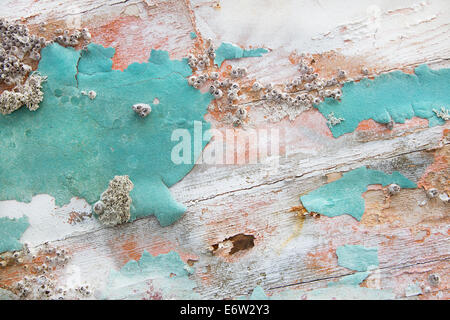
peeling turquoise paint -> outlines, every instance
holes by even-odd
[[[267,299],[272,300],[330,300],[334,299],[339,300],[385,300],[394,299],[395,295],[392,291],[383,289],[375,289],[363,287],[353,284],[357,281],[353,281],[350,283],[341,283],[338,285],[335,283],[329,283],[328,287],[311,290],[310,291],[291,289],[286,289],[272,295]]]
[[[168,188],[180,180],[190,171],[208,140],[203,140],[200,148],[195,148],[191,140],[191,164],[174,164],[171,160],[171,150],[178,142],[170,141],[174,129],[185,129],[193,137],[194,121],[200,122],[204,132],[211,126],[203,119],[212,98],[209,93],[203,94],[189,85],[186,79],[192,72],[186,60],[170,60],[168,52],[153,50],[147,63],[132,63],[124,72],[111,69],[114,49],[94,44],[89,45],[87,51],[79,51],[53,44],[42,50],[38,71],[49,78],[43,85],[44,99],[38,111],[30,112],[23,108],[9,115],[0,117],[0,200],[15,200],[29,202],[33,195],[44,193],[55,197],[57,206],[68,203],[72,197],[84,198],[91,204],[98,200],[101,194],[108,186],[108,182],[116,175],[128,175],[134,184],[131,194],[132,199],[131,220],[154,213],[163,227],[172,223],[184,213],[186,208],[173,199]],[[136,103],[145,103],[152,106],[152,112],[147,118],[141,118],[131,110],[131,106]],[[81,94],[81,90],[97,92],[94,101]],[[153,105],[154,98],[159,99],[159,104]]]
[[[268,52],[268,50],[263,48],[250,49],[248,50],[240,48],[240,47],[230,43],[223,43],[215,50],[216,56],[213,62],[220,67],[224,60],[228,60],[235,59],[250,57],[261,57],[263,54]]]
[[[436,116],[432,109],[439,109],[443,106],[447,108],[450,106],[450,69],[432,70],[427,65],[421,65],[415,69],[415,74],[407,74],[400,71],[396,71],[378,76],[374,80],[364,79],[358,82],[346,82],[342,89],[343,94],[340,102],[329,98],[316,107],[326,118],[332,111],[337,118],[342,118],[346,120],[330,128],[332,133],[335,138],[347,133],[353,132],[361,121],[371,119],[380,123],[388,123],[392,120],[397,123],[404,123],[406,119],[410,119],[415,116],[429,120],[429,127],[443,124],[444,120]]]
[[[109,275],[106,287],[102,290],[101,299],[140,299],[144,298],[153,299],[199,299],[200,295],[193,291],[196,286],[195,281],[189,279],[189,275],[194,271],[181,260],[180,256],[174,251],[156,256],[152,256],[146,251],[144,251],[139,261],[131,260],[118,271],[112,270]]]
[[[299,198],[304,206],[309,212],[314,212],[331,217],[348,214],[360,221],[365,209],[365,203],[362,195],[367,189],[368,185],[373,185],[380,184],[384,186],[394,183],[403,188],[416,188],[417,185],[396,171],[391,174],[387,174],[383,172],[365,168],[367,167],[361,167],[349,172],[344,173],[340,179],[325,185]]]
[[[353,274],[342,277],[339,281],[335,282],[329,282],[328,287],[345,285],[346,286],[357,286],[361,284],[370,274],[370,272],[365,271],[367,272],[357,272]]]
[[[344,300],[348,299],[355,300],[381,300],[394,299],[395,295],[392,291],[383,289],[375,289],[358,286],[370,275],[370,269],[379,265],[377,248],[367,248],[357,245],[353,246],[349,245],[338,247],[336,252],[338,256],[338,264],[347,268],[359,271],[355,273],[341,278],[336,282],[329,282],[325,288],[321,288],[308,291],[292,289],[287,288],[280,292],[273,294],[267,299],[274,300],[298,300],[302,299],[319,300],[328,300],[333,299]],[[261,287],[256,287],[253,292],[251,298],[257,292],[258,299],[263,296],[267,297],[264,291]]]
[[[197,38],[197,34],[195,32],[191,32],[190,34],[190,38],[192,39],[196,39]]]
[[[336,253],[338,257],[338,265],[352,270],[364,272],[378,267],[379,263],[378,258],[378,250],[376,247],[370,248],[364,247],[360,245],[345,245],[337,248]]]
[[[12,251],[19,250],[22,248],[22,244],[18,241],[29,226],[28,217],[24,216],[18,219],[14,218],[2,217],[0,219],[0,253],[7,251]]]
[[[250,297],[250,300],[268,300],[268,298],[264,291],[262,287],[258,286],[256,287],[255,287]]]
[[[265,293],[263,288],[259,286],[256,286],[253,290],[251,294],[252,295],[245,295],[236,297],[235,300],[269,300],[269,298]]]

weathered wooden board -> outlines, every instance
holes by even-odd
[[[389,130],[384,126],[368,120],[354,132],[335,139],[331,134],[324,117],[315,109],[304,112],[293,120],[269,121],[262,102],[250,95],[240,103],[250,112],[247,127],[234,129],[234,135],[244,135],[249,128],[281,130],[280,148],[284,151],[280,158],[267,157],[263,163],[242,165],[213,165],[199,164],[181,181],[171,188],[174,198],[188,207],[186,214],[171,226],[162,228],[154,217],[145,218],[114,228],[105,228],[92,216],[90,207],[83,199],[73,199],[67,206],[57,208],[51,195],[37,195],[30,204],[0,200],[0,216],[19,217],[26,213],[31,225],[21,239],[37,248],[46,242],[69,251],[72,257],[68,265],[54,273],[61,285],[72,279],[74,274],[97,290],[105,286],[110,271],[119,269],[131,259],[138,260],[145,249],[153,255],[175,251],[195,269],[192,279],[201,298],[230,298],[250,294],[256,286],[262,286],[268,295],[293,290],[316,290],[353,272],[338,265],[335,250],[340,246],[351,243],[378,248],[379,268],[362,283],[363,287],[393,291],[396,298],[449,299],[449,206],[435,198],[419,206],[427,198],[424,189],[405,189],[390,198],[379,188],[372,188],[364,194],[366,209],[361,222],[347,215],[332,218],[303,215],[299,197],[339,177],[341,173],[363,166],[387,172],[398,171],[421,187],[437,187],[448,190],[449,124],[429,128],[426,120],[414,118]],[[296,62],[300,53],[314,54],[316,71],[323,77],[331,77],[339,69],[345,69],[351,79],[362,79],[361,67],[369,68],[370,76],[394,70],[412,71],[413,67],[425,63],[436,69],[450,66],[450,4],[445,0],[412,3],[408,1],[354,1],[351,6],[343,6],[341,1],[329,1],[326,5],[315,1],[260,2],[256,1],[88,1],[64,2],[23,0],[3,3],[2,16],[22,21],[36,28],[40,22],[47,21],[47,32],[60,28],[90,27],[94,42],[116,48],[112,68],[124,70],[131,62],[146,62],[151,48],[167,50],[172,58],[179,59],[198,49],[199,42],[210,37],[217,47],[222,42],[232,42],[247,48],[264,46],[270,52],[262,57],[227,61],[221,66],[221,72],[231,65],[248,68],[248,78],[281,84],[297,75]],[[8,288],[28,273],[22,267],[13,265],[0,270],[0,287]],[[206,117],[221,133],[232,127],[221,121],[221,113],[211,112]],[[246,154],[253,146],[237,146],[236,155]],[[429,275],[440,275],[439,284],[429,284]],[[239,241],[240,250],[230,253],[231,247]],[[205,152],[221,141],[214,140],[206,147]],[[192,31],[197,34],[198,40],[189,38]],[[421,288],[421,293],[410,289],[415,285]],[[101,298],[96,292],[88,298]]]

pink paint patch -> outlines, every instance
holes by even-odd
[[[299,117],[294,121],[295,125],[300,125],[309,128],[322,135],[328,137],[333,138],[332,134],[327,124],[327,122],[323,115],[319,111],[315,109],[311,109],[299,115]]]
[[[116,70],[124,70],[132,63],[136,62],[141,63],[148,61],[151,49],[155,49],[169,51],[171,57],[180,58],[186,55],[190,47],[190,43],[188,35],[190,31],[184,21],[167,21],[162,18],[165,14],[148,17],[144,20],[136,16],[122,16],[98,27],[93,26],[90,29],[92,36],[92,42],[100,44],[106,47],[114,47],[116,52],[113,58],[113,64],[112,68]],[[167,33],[157,32],[165,28],[171,33],[177,31],[179,35],[186,34],[185,41],[171,41]],[[169,7],[164,9],[170,10]]]
[[[145,248],[151,255],[156,256],[162,254],[166,254],[170,252],[171,251],[176,251],[180,256],[183,261],[186,262],[189,260],[198,260],[198,256],[187,252],[181,251],[179,250],[178,246],[165,239],[160,239],[154,238],[153,237],[151,246],[146,246],[146,248]]]
[[[133,62],[144,62],[148,60],[149,54],[151,49],[151,45],[144,37],[141,31],[145,28],[145,24],[140,18],[133,16],[125,16],[114,20],[102,26],[92,29],[91,28],[92,42],[100,44],[106,47],[114,47],[116,52],[113,58],[113,69],[118,70],[124,70],[127,66]]]
[[[411,118],[413,119],[407,119],[404,124],[396,123],[395,122],[393,130],[389,130],[386,125],[375,122],[373,119],[365,120],[361,121],[355,131],[367,131],[379,134],[390,133],[388,132],[403,130],[413,128],[428,126],[428,120],[416,117]]]
[[[378,184],[379,185],[370,185],[367,187],[367,191],[374,190],[382,190],[383,188],[382,186]]]

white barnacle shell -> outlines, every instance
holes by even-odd
[[[97,201],[93,206],[93,211],[98,215],[102,214],[104,210],[105,206],[103,202],[101,201]]]
[[[388,186],[388,190],[389,194],[394,195],[394,194],[398,194],[400,192],[401,188],[399,185],[395,184],[391,184]]]
[[[338,73],[338,77],[341,78],[345,78],[346,76],[346,72],[343,70],[339,70]]]
[[[132,106],[133,111],[143,118],[149,115],[151,111],[151,106],[147,104],[143,103],[137,103]]]
[[[240,84],[234,83],[231,84],[231,89],[234,90],[239,91],[240,88],[239,85]]]
[[[440,194],[439,195],[439,199],[445,203],[450,203],[450,198],[445,192]]]
[[[217,80],[219,77],[219,73],[217,72],[212,72],[210,75],[210,79],[215,80]]]
[[[232,69],[231,72],[231,77],[236,78],[240,76],[239,70],[237,69]]]
[[[197,79],[197,77],[196,76],[192,76],[188,78],[188,84],[191,86],[193,86],[195,82]]]
[[[236,117],[237,115],[238,119],[245,119],[247,115],[247,110],[243,107],[239,107],[236,112]]]
[[[215,99],[220,99],[223,95],[223,94],[222,90],[218,89],[216,89],[213,93]]]
[[[435,188],[429,188],[431,189],[427,190],[427,197],[429,198],[433,198],[437,197],[439,193],[437,189]]]
[[[92,100],[96,98],[97,93],[94,91],[92,90],[88,92],[88,97]]]
[[[241,76],[242,77],[247,75],[247,69],[244,67],[240,68],[237,69],[239,76]]]
[[[321,103],[322,102],[320,98],[319,97],[315,97],[313,100],[313,104],[317,105]]]
[[[258,91],[262,89],[262,87],[260,83],[258,82],[254,82],[252,86],[252,91]]]

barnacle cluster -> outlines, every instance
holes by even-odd
[[[252,91],[261,92],[260,98],[264,100],[273,101],[279,103],[284,103],[288,108],[295,109],[299,111],[310,109],[314,105],[319,105],[325,98],[340,99],[342,95],[342,91],[339,87],[340,84],[336,77],[328,80],[319,77],[318,73],[314,72],[314,69],[308,62],[304,54],[298,65],[298,70],[300,74],[293,79],[284,84],[284,87],[276,89],[274,85],[269,83],[263,86],[258,82],[253,83]],[[343,80],[346,76],[345,71],[339,69],[337,77]],[[291,120],[299,112],[286,112]],[[338,123],[332,121],[334,125]]]
[[[91,295],[88,285],[79,285],[70,287],[64,286],[59,286],[55,277],[55,271],[59,268],[65,267],[71,259],[71,255],[64,249],[55,248],[46,243],[41,247],[37,249],[32,249],[29,244],[25,243],[22,250],[13,252],[5,252],[0,255],[0,267],[4,267],[12,265],[17,265],[22,266],[27,271],[27,275],[13,285],[11,291],[20,299],[29,299],[33,300],[50,299],[67,299],[82,298]]]
[[[424,206],[429,201],[434,201],[431,199],[438,199],[443,202],[448,204],[449,202],[450,204],[450,198],[446,192],[440,192],[438,189],[434,188],[430,188],[426,190],[426,193],[427,199],[419,203],[419,206]]]
[[[40,60],[40,49],[44,47],[47,43],[46,39],[42,37],[38,37],[34,35],[30,35],[28,28],[24,25],[6,20],[1,17],[0,22],[1,45],[0,48],[0,81],[4,81],[8,85],[18,84],[22,82],[24,78],[32,69],[32,67],[22,61],[27,56],[33,60]]]
[[[31,271],[38,274],[45,274],[49,271],[53,270],[57,266],[63,266],[67,264],[71,257],[65,249],[60,250],[55,248],[50,247],[48,243],[44,243],[44,248],[39,249],[35,252],[32,251],[32,249],[28,243],[24,243],[22,250],[11,252],[8,251],[0,254],[0,266],[4,267],[12,265],[23,265],[24,269],[28,269],[29,268],[28,264],[32,263],[38,256],[45,255],[45,262],[40,265],[34,265]]]
[[[278,121],[287,116],[289,120],[293,120],[301,113],[310,109],[313,105],[317,105],[321,103],[327,98],[338,100],[342,97],[341,85],[340,80],[345,80],[346,76],[346,72],[342,70],[338,70],[337,76],[330,79],[320,78],[318,73],[312,68],[313,58],[302,53],[298,65],[298,70],[299,74],[292,79],[281,85],[277,84],[268,83],[264,85],[257,81],[253,83],[250,91],[254,93],[259,93],[259,98],[264,102],[263,106],[267,114],[267,118],[272,121]],[[332,114],[328,116],[328,125],[333,126],[343,121],[343,118],[336,118]]]
[[[231,81],[231,79],[239,79],[244,77],[248,74],[246,68],[233,68],[229,75],[231,77],[220,80],[220,75],[217,68],[214,64],[215,50],[211,39],[206,39],[206,50],[201,54],[197,55],[191,54],[188,58],[188,63],[194,72],[199,71],[204,72],[197,75],[193,75],[188,78],[188,84],[198,89],[205,85],[209,80],[209,92],[217,101],[225,97],[228,104],[228,108],[235,110],[234,122],[237,124],[242,122],[243,116],[247,116],[246,110],[238,112],[238,108],[232,104],[239,100],[240,85],[236,82]]]
[[[133,111],[143,118],[149,115],[151,111],[151,106],[147,104],[141,103],[137,103],[132,106]]]
[[[74,287],[59,286],[53,277],[46,275],[38,275],[40,276],[25,277],[15,285],[14,291],[20,299],[35,300],[42,300],[47,299],[52,300],[77,299],[89,297],[92,293],[88,284],[79,285]]]
[[[433,110],[437,117],[441,118],[445,121],[450,120],[450,111],[445,108],[446,107],[441,107],[440,110],[434,109]]]
[[[192,54],[188,56],[188,63],[191,68],[195,68],[199,70],[202,70],[212,65],[211,60],[214,60],[215,56],[216,56],[213,44],[211,39],[207,39],[206,42],[207,48],[204,53],[200,54],[196,56]]]
[[[275,85],[271,83],[263,84],[257,80],[249,84],[239,85],[239,80],[247,76],[247,69],[240,67],[233,67],[228,74],[223,72],[225,79],[221,79],[216,67],[211,61],[215,56],[214,49],[211,39],[206,40],[207,49],[204,53],[196,56],[192,54],[188,57],[188,62],[194,72],[201,70],[203,73],[189,77],[188,84],[198,89],[204,86],[210,79],[209,88],[210,94],[221,103],[210,106],[210,110],[217,107],[219,111],[223,111],[223,107],[231,112],[224,118],[226,122],[230,122],[236,125],[242,125],[247,115],[247,111],[238,105],[243,94],[250,93],[254,98],[258,98],[264,102],[264,107],[270,115],[269,119],[278,120],[288,115],[291,121],[300,113],[322,102],[327,98],[339,100],[342,96],[342,92],[340,88],[340,80],[346,79],[346,72],[338,69],[336,77],[327,80],[320,78],[318,73],[314,72],[311,62],[306,55],[302,54],[298,67],[299,75],[283,85]],[[328,120],[329,125],[336,125],[345,119],[332,117]]]
[[[39,108],[39,104],[43,98],[43,94],[41,90],[41,84],[47,78],[35,73],[29,75],[33,68],[26,61],[34,60],[37,61],[40,59],[40,50],[54,41],[66,46],[74,46],[78,44],[80,39],[84,39],[85,44],[92,38],[88,29],[76,30],[70,36],[68,30],[62,31],[63,30],[56,31],[62,34],[49,41],[42,37],[30,34],[29,30],[25,25],[0,18],[0,84],[4,83],[8,86],[12,86],[11,90],[4,90],[0,96],[0,113],[5,114],[9,114],[25,105],[29,110],[33,111]],[[45,30],[44,25],[41,25],[39,30]]]
[[[78,45],[80,40],[84,40],[85,44],[91,40],[91,35],[88,29],[87,28],[83,28],[80,32],[80,30],[75,30],[71,35],[68,30],[57,29],[56,32],[58,34],[54,39],[54,41],[62,45],[67,46],[74,46]]]
[[[128,193],[135,187],[127,175],[123,176],[115,176],[109,183],[108,189],[102,193],[100,200],[94,204],[93,208],[94,212],[98,215],[98,219],[105,225],[112,226],[127,222],[130,218],[130,208],[132,200]]]
[[[331,112],[327,117],[327,123],[329,127],[334,126],[340,123],[346,119],[342,118],[337,118],[334,114],[334,112]]]
[[[18,84],[14,90],[4,90],[0,95],[0,113],[5,114],[3,115],[9,114],[20,108],[24,105],[31,111],[35,111],[39,108],[39,104],[43,99],[42,84],[47,78],[35,72],[28,77],[24,84]]]

